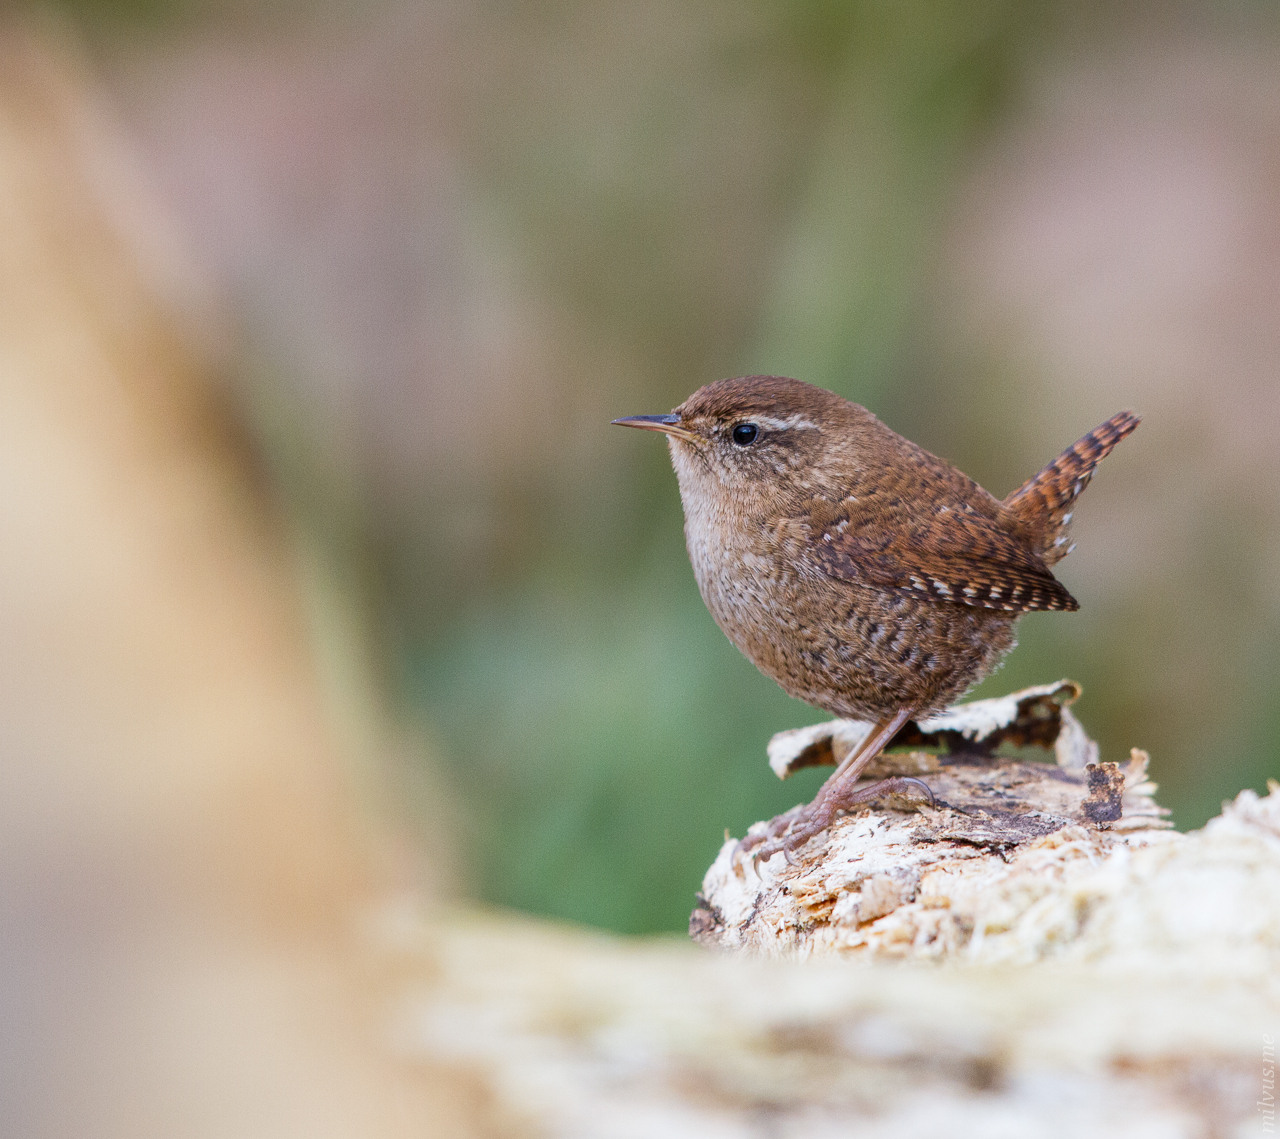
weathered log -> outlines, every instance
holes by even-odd
[[[729,839],[708,873],[691,924],[691,934],[703,943],[770,954],[852,953],[898,958],[963,956],[968,960],[1031,960],[1058,953],[1083,929],[1076,893],[1111,858],[1128,858],[1135,849],[1166,836],[1166,812],[1154,802],[1146,754],[1134,749],[1126,766],[1095,762],[1098,751],[1069,710],[1079,687],[1066,681],[961,706],[919,724],[908,724],[896,742],[933,745],[935,751],[888,752],[875,763],[874,778],[901,773],[925,778],[936,801],[892,801],[842,818],[799,851],[793,862],[780,853],[758,864]],[[868,725],[838,720],[777,735],[769,746],[771,766],[783,777],[804,766],[837,763],[862,737]],[[1056,763],[998,756],[997,749],[1012,747],[1051,749]]]

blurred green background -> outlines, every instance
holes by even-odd
[[[549,3],[220,3],[71,0],[28,7],[87,49],[103,81],[103,112],[118,119],[164,209],[149,219],[212,298],[223,366],[302,530],[367,608],[385,683],[457,796],[472,890],[492,901],[624,931],[681,930],[721,837],[813,794],[820,772],[779,785],[764,763],[770,733],[822,718],[763,679],[724,639],[702,607],[684,551],[675,481],[658,440],[607,426],[616,415],[667,411],[703,382],[752,371],[794,375],[845,394],[1002,496],[1115,409],[1135,407],[1145,425],[1099,472],[1076,522],[1077,551],[1059,570],[1083,611],[1025,618],[1019,648],[979,695],[1072,676],[1086,688],[1078,713],[1113,760],[1142,745],[1179,826],[1200,826],[1225,798],[1274,774],[1280,695],[1280,18],[1273,3],[1115,5],[1041,2]]]

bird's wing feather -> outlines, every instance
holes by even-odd
[[[1015,612],[1077,609],[1077,603],[1047,568],[1040,556],[1000,524],[1001,505],[974,484],[968,482],[969,493],[957,496],[951,483],[966,478],[950,468],[937,471],[939,478],[911,485],[911,493],[898,493],[892,484],[834,503],[822,500],[811,505],[809,529],[817,562],[824,572],[842,579],[965,606]]]

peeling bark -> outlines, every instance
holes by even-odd
[[[793,866],[782,853],[757,866],[728,839],[707,875],[690,926],[691,935],[705,944],[773,955],[809,955],[836,952],[899,958],[994,954],[1028,960],[1056,952],[1080,930],[1070,890],[1085,869],[1164,835],[1167,812],[1154,801],[1146,754],[1134,748],[1127,766],[1094,762],[1098,751],[1068,710],[1080,688],[1065,681],[951,709],[921,724],[908,724],[895,742],[932,745],[937,751],[888,752],[875,763],[874,778],[901,773],[925,777],[936,797],[934,807],[888,797],[873,808],[843,817],[798,852]],[[858,741],[866,725],[835,721],[781,734],[770,745],[770,764],[783,776],[802,766],[837,762]],[[1001,757],[996,749],[1032,744],[1053,754],[1053,763]],[[1063,911],[1049,928],[1040,920],[1056,899]],[[1035,934],[1023,920],[1031,911],[1039,916]]]

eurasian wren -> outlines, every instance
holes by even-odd
[[[1098,463],[1140,422],[1132,413],[1121,412],[1088,434],[1001,502],[951,465],[891,431],[862,406],[806,383],[781,377],[747,376],[705,385],[669,415],[627,417],[614,423],[666,433],[680,488],[687,545],[702,598],[722,631],[753,663],[791,695],[836,715],[870,721],[871,733],[842,761],[810,805],[789,814],[755,857],[795,850],[853,804],[918,781],[894,779],[855,790],[860,773],[909,720],[943,709],[981,679],[1013,645],[1017,617],[1031,610],[1076,610],[1078,604],[1048,569],[1071,550],[1067,535],[1075,502]]]

